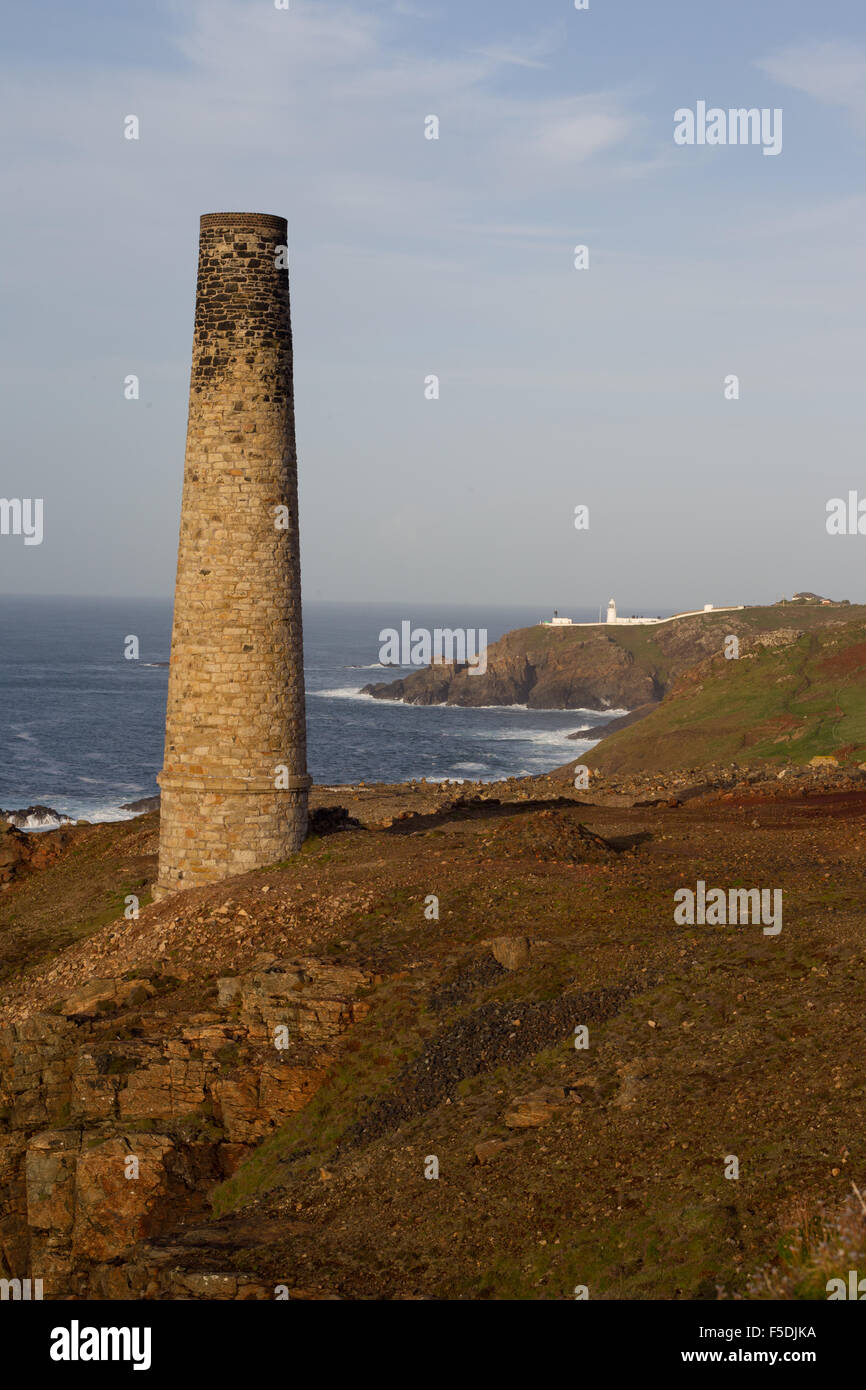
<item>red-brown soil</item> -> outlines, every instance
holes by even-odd
[[[755,1288],[824,1297],[800,1271],[785,1284],[785,1257],[805,1213],[842,1207],[854,1183],[866,1190],[862,1001],[866,992],[866,787],[839,771],[800,778],[725,782],[683,801],[686,786],[595,783],[585,794],[552,777],[482,789],[424,787],[323,789],[317,803],[344,806],[363,826],[314,837],[293,862],[147,906],[136,920],[97,921],[107,897],[154,873],[156,818],[92,830],[0,897],[0,940],[13,951],[0,1009],[0,1274],[40,1273],[63,1296],[273,1298],[279,1285],[298,1298],[570,1299],[580,1284],[595,1298],[755,1297]],[[755,926],[675,926],[673,892],[701,880],[709,886],[782,888],[785,925],[775,938]],[[129,1152],[141,1159],[139,1186],[121,1176]],[[274,1048],[273,1024],[288,1019],[289,1049]],[[588,1027],[589,1049],[575,1050],[575,1028]],[[54,923],[37,886],[48,878]],[[724,1177],[733,1154],[741,1176]]]

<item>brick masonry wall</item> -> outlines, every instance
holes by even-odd
[[[307,832],[307,785],[296,464],[288,271],[276,266],[278,248],[288,243],[285,219],[259,214],[206,214],[201,221],[189,412],[161,791],[159,875],[154,897],[280,861],[298,850]],[[276,528],[277,507],[288,508],[289,526]],[[278,787],[279,767],[288,769]]]

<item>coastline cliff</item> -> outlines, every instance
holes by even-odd
[[[675,681],[689,669],[721,651],[729,634],[747,642],[761,635],[796,628],[802,632],[866,619],[866,606],[826,607],[790,603],[732,611],[702,613],[657,625],[635,626],[549,627],[538,625],[509,632],[488,648],[486,673],[476,675],[467,666],[441,665],[426,667],[398,680],[365,685],[362,692],[378,698],[422,705],[447,704],[471,707],[518,704],[539,709],[634,709],[639,706],[652,707],[670,691]]]

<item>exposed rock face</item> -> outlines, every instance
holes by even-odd
[[[0,890],[32,869],[44,867],[58,857],[75,836],[76,832],[72,827],[36,834],[26,833],[0,819]]]
[[[213,1009],[173,1017],[158,1005],[183,983],[156,968],[130,978],[89,980],[59,1002],[53,1012],[35,1013],[0,1030],[0,1194],[0,1277],[28,1269],[44,1281],[45,1297],[176,1296],[170,1268],[155,1274],[152,1260],[137,1257],[136,1244],[156,1237],[163,1224],[207,1211],[207,1193],[289,1114],[306,1106],[332,1066],[340,1038],[367,1010],[358,994],[370,981],[364,970],[304,958],[280,961],[270,958],[257,969],[219,979]]]
[[[782,628],[774,631],[756,634],[749,644],[751,648],[760,647],[789,647],[803,635],[802,629]]]
[[[570,633],[564,642],[557,633],[550,637],[545,629],[524,629],[509,633],[489,649],[486,674],[473,676],[468,667],[442,666],[431,667],[399,680],[364,687],[365,692],[382,699],[402,700],[415,704],[445,703],[466,706],[524,704],[534,708],[582,708],[587,709],[628,708],[661,698],[662,691],[654,674],[635,662],[630,652],[601,631],[580,640]]]
[[[120,809],[125,810],[139,814],[145,814],[159,810],[160,802],[160,795],[154,795],[136,800],[129,803],[122,803]]]
[[[573,1268],[610,1251],[599,1296],[699,1298],[747,1293],[743,1273],[777,1257],[779,1198],[832,1196],[834,1180],[825,1161],[800,1188],[802,1167],[819,1142],[861,1169],[866,1161],[857,1101],[862,1087],[862,1040],[856,1024],[866,978],[858,875],[866,801],[864,775],[842,767],[746,771],[721,765],[610,780],[592,776],[588,796],[616,787],[634,808],[664,796],[696,800],[695,808],[592,812],[593,832],[579,831],[585,798],[550,777],[496,784],[444,807],[439,788],[345,788],[324,793],[371,825],[414,806],[418,836],[403,827],[343,834],[294,863],[108,922],[49,956],[38,941],[0,997],[0,1278],[43,1278],[46,1296],[197,1299],[297,1298],[430,1299],[571,1297]],[[778,970],[759,968],[770,948],[743,933],[658,931],[675,882],[773,882],[781,864],[799,916]],[[43,906],[74,927],[78,882],[110,851],[116,866],[153,854],[153,828],[131,821],[76,830],[83,840],[68,851],[69,899],[55,866],[0,898],[0,906],[37,925]],[[744,1226],[729,1254],[730,1211],[707,1201],[700,1161],[690,1190],[704,1225],[681,1238],[702,1255],[683,1284],[683,1245],[676,1227],[689,1155],[727,1152],[734,1103],[754,1152],[754,1184],[739,1211]],[[546,1287],[537,1284],[540,1218],[551,1236],[585,1233]],[[491,952],[504,937],[524,961],[510,974]],[[836,1030],[827,1066],[818,1068],[828,1018],[854,1021]],[[646,1222],[671,1242],[647,1265]],[[423,1183],[426,1154],[439,1155],[445,1184]],[[431,887],[442,897],[440,927],[421,910]],[[577,1023],[589,1027],[590,1052],[573,1045]],[[279,1028],[288,1028],[289,1049],[274,1046]],[[646,1145],[652,1143],[653,1181],[647,1182]],[[488,1275],[493,1250],[505,1273]]]
[[[794,629],[779,606],[699,614],[654,626],[621,627],[601,625],[553,628],[536,626],[510,632],[488,648],[486,674],[472,674],[469,666],[432,666],[395,681],[366,685],[363,694],[415,704],[445,703],[466,706],[524,704],[532,708],[591,709],[635,709],[660,701],[680,675],[723,650],[726,637],[733,634],[748,648],[788,647],[805,631],[842,626],[840,610],[816,605],[798,610],[798,628]],[[846,609],[845,621],[866,620],[866,608]]]
[[[417,704],[445,703],[466,706],[525,704],[531,708],[634,709],[660,702],[675,675],[722,647],[723,631],[736,630],[736,622],[722,622],[723,615],[707,615],[651,628],[608,631],[605,627],[558,629],[532,627],[508,633],[488,649],[486,674],[477,676],[464,666],[432,666],[399,680],[365,686],[363,691],[377,698],[401,700]]]

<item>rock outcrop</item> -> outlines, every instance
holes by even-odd
[[[142,798],[127,803],[122,803],[120,809],[132,812],[137,815],[147,814],[151,812],[159,810],[160,800],[159,794]]]
[[[74,824],[73,819],[65,814],[43,804],[35,804],[25,808],[14,810],[0,810],[0,824],[4,821],[21,830],[29,830],[51,828]]]
[[[23,832],[10,823],[0,820],[0,890],[33,869],[44,867],[59,857],[76,835],[75,829],[71,827],[35,834]]]
[[[682,674],[725,649],[726,639],[734,635],[746,646],[790,646],[803,632],[843,628],[849,623],[866,621],[866,607],[802,606],[798,611],[798,627],[792,629],[789,610],[775,605],[715,613],[700,613],[655,626],[525,627],[508,633],[488,647],[486,673],[475,675],[469,666],[428,666],[398,680],[363,686],[363,694],[418,705],[528,705],[532,709],[636,709],[659,702]]]
[[[213,1005],[174,1016],[167,1007],[184,983],[159,966],[121,978],[91,979],[44,1011],[0,1029],[0,1275],[27,1268],[44,1281],[45,1297],[175,1297],[170,1268],[158,1277],[151,1261],[136,1256],[137,1246],[158,1236],[162,1226],[205,1214],[208,1194],[260,1141],[312,1098],[333,1064],[340,1038],[368,1008],[359,996],[371,980],[363,970],[304,957],[281,960],[272,957],[250,972],[218,978]]]
[[[490,647],[486,674],[474,674],[467,666],[435,665],[399,680],[366,686],[363,691],[376,697],[424,705],[444,703],[465,706],[524,704],[532,708],[564,708],[589,709],[628,708],[660,699],[664,691],[651,667],[634,659],[632,653],[599,629],[584,638],[575,636],[579,631],[536,629],[523,629],[508,634]]]
[[[0,1279],[42,1279],[46,1299],[571,1299],[576,1270],[591,1269],[599,1298],[746,1297],[749,1272],[778,1260],[780,1210],[820,1211],[866,1164],[860,1112],[862,1045],[858,1008],[866,982],[860,864],[866,811],[866,769],[839,764],[749,770],[726,763],[614,778],[593,774],[581,793],[566,774],[448,792],[432,786],[319,788],[323,830],[294,861],[121,915],[124,889],[145,891],[156,869],[153,820],[76,828],[64,858],[12,885],[0,900],[4,979],[0,1003]],[[703,929],[671,923],[671,890],[702,878],[711,883],[783,883],[795,928],[766,940],[758,928]],[[742,1200],[722,1189],[720,1154],[747,1143],[751,1178]],[[658,1257],[646,1258],[648,1228],[660,1243]],[[833,1048],[826,1056],[826,1019],[834,1020]]]
[[[806,631],[844,628],[846,624],[866,621],[866,607],[844,608],[803,605],[797,612],[798,628],[791,628],[790,610],[776,606],[703,613],[664,623],[637,627],[607,625],[552,627],[535,626],[509,632],[488,648],[486,673],[478,674],[466,665],[434,665],[397,680],[366,685],[362,692],[377,698],[424,705],[444,703],[470,707],[518,704],[541,708],[633,711],[661,700],[680,675],[724,650],[726,639],[733,634],[745,645],[787,647]]]

